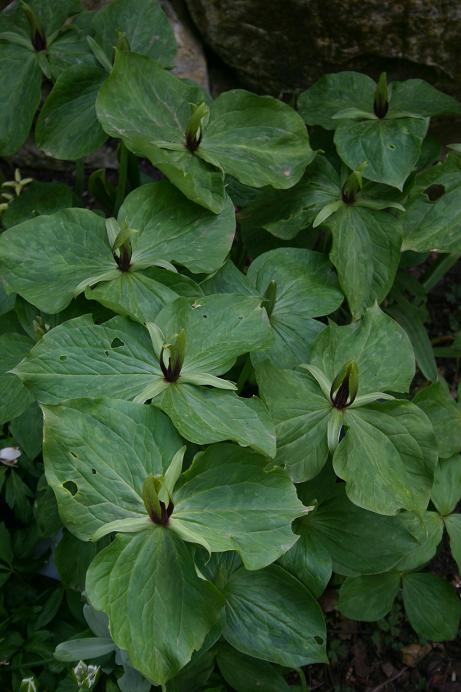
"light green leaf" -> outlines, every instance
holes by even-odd
[[[461,603],[456,593],[448,582],[432,574],[426,573],[412,573],[403,576],[403,599],[406,613],[411,625],[419,636],[432,641],[444,641],[456,639],[461,611]]]
[[[457,565],[459,573],[461,573],[461,514],[453,514],[445,518],[445,525],[449,537],[451,552],[454,559]]]
[[[35,136],[37,145],[50,156],[60,159],[75,160],[85,157],[97,150],[104,142],[107,137],[96,117],[95,103],[98,91],[107,76],[106,72],[100,67],[82,64],[71,67],[61,73],[47,98],[36,123]]]
[[[171,529],[181,535],[183,527],[188,540],[198,543],[204,540],[211,551],[218,552],[234,550],[239,553],[246,568],[250,570],[260,569],[272,563],[291,547],[298,538],[291,531],[291,522],[307,511],[299,501],[294,486],[281,469],[266,470],[267,460],[248,450],[242,450],[234,445],[222,444],[211,447],[196,456],[190,469],[180,479],[173,494],[174,510],[170,520]]]
[[[320,607],[307,588],[280,566],[274,565],[255,572],[249,572],[241,568],[231,575],[226,587],[226,624],[223,634],[224,639],[241,653],[285,666],[294,667],[326,662],[325,645],[326,636],[324,619]]]
[[[2,216],[2,223],[6,229],[38,216],[52,214],[62,209],[73,207],[73,193],[71,188],[63,183],[53,182],[44,182],[34,181],[22,191],[21,195],[8,204],[8,208]]]
[[[96,106],[98,118],[107,134],[123,140],[128,149],[137,155],[146,157],[158,168],[189,198],[216,213],[221,212],[228,199],[224,189],[224,177],[222,171],[206,163],[189,151],[185,145],[185,131],[194,105],[203,101],[203,94],[198,87],[180,80],[161,68],[157,62],[147,57],[131,53],[119,52],[116,56],[114,68],[99,93]]]
[[[307,372],[295,372],[276,368],[267,362],[256,367],[256,373],[260,394],[267,405],[275,424],[277,443],[276,463],[284,467],[294,482],[300,482],[315,477],[321,470],[328,458],[327,429],[331,406],[322,393],[315,379]]]
[[[221,645],[218,650],[217,663],[219,669],[226,682],[237,692],[252,692],[259,690],[266,692],[293,692],[291,687],[288,685],[283,676],[283,671],[266,662],[247,656],[237,651],[229,646]]]
[[[345,410],[343,422],[348,431],[334,453],[333,466],[338,476],[346,481],[346,492],[353,503],[374,512],[389,515],[395,515],[402,509],[418,512],[425,511],[429,501],[437,459],[435,440],[431,424],[423,412],[410,402],[403,400],[396,400],[373,404],[350,410]]]
[[[338,607],[341,613],[346,617],[354,620],[370,622],[382,619],[390,612],[394,601],[400,589],[400,575],[396,572],[391,572],[384,574],[347,578],[340,589]]]
[[[0,111],[0,156],[9,156],[15,153],[25,142],[30,132],[35,112],[40,102],[42,78],[36,52],[19,45],[0,41],[0,92],[2,96],[2,107]]]
[[[234,392],[213,388],[200,387],[188,384],[179,385],[172,385],[153,401],[154,405],[159,407],[170,417],[180,434],[188,440],[197,444],[207,444],[228,440],[232,440],[244,447],[249,446],[265,456],[275,457],[275,434],[272,421],[262,402],[255,397],[251,399],[239,397]]]
[[[332,381],[347,361],[355,361],[358,367],[359,379],[358,396],[376,391],[390,391],[407,392],[414,375],[415,369],[413,349],[405,332],[399,325],[376,306],[366,310],[362,319],[345,326],[338,326],[332,322],[320,335],[312,348],[310,363],[320,368]]]
[[[205,127],[203,138],[197,151],[197,155],[215,166],[217,162],[227,174],[233,176],[242,183],[257,188],[269,185],[275,188],[284,189],[291,187],[300,180],[307,165],[312,161],[314,154],[310,147],[306,128],[300,116],[286,104],[269,96],[258,96],[240,88],[222,93],[212,105],[209,124]]]
[[[133,665],[144,675],[156,684],[163,684],[177,673],[191,658],[193,651],[200,648],[207,634],[216,622],[223,604],[223,597],[213,585],[197,576],[190,548],[171,531],[158,527],[130,536],[118,534],[113,542],[99,553],[93,561],[87,573],[86,590],[89,599],[94,608],[104,611],[109,616],[111,636],[118,647],[127,651]]]
[[[176,46],[173,30],[157,0],[137,0],[136,12],[133,12],[133,5],[131,0],[115,0],[95,13],[92,23],[92,28],[97,40],[110,59],[112,57],[113,49],[117,42],[119,33],[124,34],[132,52],[153,57],[161,66],[169,67],[173,65],[176,51]]]
[[[369,210],[365,207],[342,205],[341,209],[328,218],[326,224],[332,233],[332,249],[329,257],[337,270],[340,283],[348,301],[353,317],[360,317],[366,308],[376,302],[381,303],[389,292],[393,284],[400,259],[400,251],[402,240],[402,233],[399,222],[389,212]]]
[[[181,440],[168,420],[162,413],[154,408],[116,400],[91,401],[87,400],[77,400],[60,406],[44,407],[45,430],[44,455],[46,477],[56,496],[61,517],[69,530],[82,540],[89,540],[98,529],[111,522],[124,519],[147,519],[142,496],[143,481],[151,474],[164,474],[174,455],[181,446]]]
[[[428,318],[424,310],[400,296],[398,302],[390,306],[387,311],[405,330],[412,344],[414,350],[416,362],[423,375],[429,380],[434,381],[438,378],[437,364],[435,358],[434,353],[430,339],[424,323]]]
[[[21,415],[29,407],[34,399],[18,377],[10,372],[30,350],[34,343],[26,336],[13,333],[0,334],[0,423],[1,425]]]
[[[445,517],[454,511],[458,502],[461,498],[461,457],[459,454],[447,459],[440,459],[435,471],[434,482],[431,494],[431,498],[441,515]]]
[[[397,119],[381,118],[374,120],[367,120],[359,122],[347,122],[339,126],[335,133],[334,139],[338,154],[344,162],[353,170],[364,161],[368,161],[368,166],[363,172],[363,177],[370,180],[392,186],[402,190],[406,180],[414,168],[419,158],[422,142],[427,132],[429,120],[421,118],[401,118]]]
[[[197,301],[186,298],[180,298],[164,308],[157,318],[156,323],[167,340],[184,329],[186,334],[186,342],[185,355],[182,372],[187,373],[203,372],[208,374],[221,375],[230,369],[239,355],[267,346],[273,340],[268,318],[259,298],[234,294],[201,296]]]
[[[350,71],[341,72],[325,75],[306,91],[301,94],[298,100],[298,110],[308,125],[319,125],[326,129],[335,130],[341,121],[334,118],[337,113],[347,108],[352,108],[364,111],[372,114],[373,110],[374,95],[376,84],[371,78],[361,73]]]
[[[43,418],[42,413],[37,403],[33,402],[22,414],[11,421],[10,426],[11,433],[19,447],[23,450],[30,459],[35,459],[41,451],[42,447],[43,427]]]
[[[62,643],[57,646],[54,655],[57,660],[67,662],[92,659],[109,654],[117,648],[111,638],[93,637],[87,638],[73,639]]]
[[[436,436],[439,455],[442,459],[450,458],[455,454],[461,452],[461,408],[457,406],[450,394],[446,382],[439,381],[421,389],[415,396],[413,400],[426,414],[431,421]]]

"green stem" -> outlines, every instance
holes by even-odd
[[[84,158],[78,159],[75,163],[75,191],[78,196],[81,197],[84,191],[85,185],[85,177]]]
[[[433,289],[450,269],[454,266],[461,257],[461,253],[450,253],[452,254],[441,255],[427,272],[423,279],[423,285],[424,289],[427,293]]]
[[[119,149],[119,172],[116,196],[114,207],[114,214],[117,214],[125,197],[127,184],[128,158],[128,151],[123,142],[120,142]]]
[[[298,674],[300,680],[301,688],[302,692],[308,692],[308,688],[306,678],[304,672],[301,668],[297,668],[295,669]]]
[[[251,361],[248,355],[245,363],[242,368],[237,383],[237,392],[239,396],[242,391],[252,372],[252,366]]]

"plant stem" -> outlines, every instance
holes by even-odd
[[[84,158],[78,159],[75,163],[75,191],[78,196],[81,197],[84,191],[85,185],[85,177]]]
[[[295,669],[298,674],[300,680],[301,688],[302,692],[308,692],[308,688],[306,678],[304,672],[301,668],[297,668]]]
[[[128,156],[128,151],[123,142],[120,142],[119,149],[119,171],[116,195],[114,207],[114,214],[117,214],[125,197],[127,184]]]
[[[457,262],[461,258],[461,253],[453,253],[445,255],[441,255],[436,261],[423,278],[423,286],[426,293],[432,290],[435,286],[443,277]]]

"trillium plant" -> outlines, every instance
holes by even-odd
[[[461,409],[454,396],[456,385],[442,377],[437,357],[461,356],[459,347],[433,348],[426,326],[428,295],[461,255],[461,145],[444,154],[430,131],[430,118],[461,114],[461,104],[421,80],[387,82],[350,71],[327,75],[298,96],[297,110],[281,101],[236,88],[213,99],[201,86],[173,75],[175,44],[172,29],[157,0],[114,0],[98,12],[83,11],[78,1],[28,0],[13,3],[0,14],[0,155],[13,156],[30,135],[47,156],[75,162],[77,185],[23,178],[20,171],[2,186],[0,249],[0,485],[5,511],[0,531],[2,689],[71,691],[78,688],[128,692],[216,690],[303,690],[306,665],[328,663],[328,630],[319,599],[327,590],[342,615],[361,621],[381,620],[399,599],[416,636],[435,642],[457,637],[461,605],[453,585],[432,571],[431,563],[446,532],[453,559],[461,571]],[[118,153],[118,174],[92,169],[85,160],[105,143]]]

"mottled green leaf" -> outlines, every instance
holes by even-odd
[[[461,452],[461,408],[457,406],[450,394],[446,383],[439,381],[428,386],[417,392],[413,400],[426,414],[429,418],[433,426],[437,441],[437,445],[439,456],[443,459],[451,457],[455,454]]]
[[[30,350],[34,343],[26,336],[13,333],[7,333],[0,336],[0,424],[7,422],[21,415],[29,406],[34,399],[18,377],[10,372]]]
[[[355,620],[371,622],[382,619],[389,613],[400,588],[400,575],[395,571],[384,574],[347,578],[340,590],[338,608],[345,617]]]
[[[194,650],[199,649],[208,633],[216,622],[223,604],[223,597],[213,585],[197,576],[191,549],[172,532],[164,528],[156,527],[131,536],[120,535],[96,556],[87,573],[86,592],[91,603],[97,610],[103,610],[109,617],[111,635],[117,646],[127,651],[133,665],[156,684],[163,684],[177,673],[190,659]]]

